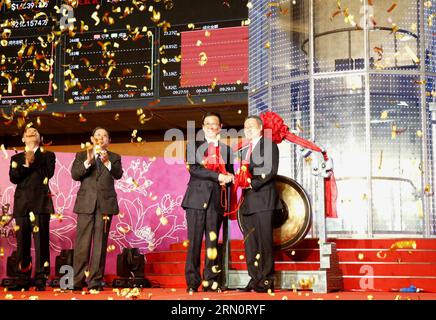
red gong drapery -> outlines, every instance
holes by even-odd
[[[286,126],[282,118],[276,113],[268,111],[259,115],[263,122],[264,136],[271,139],[278,144],[285,140],[296,144],[308,149],[321,153],[325,162],[329,159],[326,151],[321,149],[321,148],[312,142],[298,136],[290,132],[288,126]],[[248,166],[244,168],[244,165],[249,165],[243,162],[239,171],[235,176],[235,183],[232,187],[231,194],[231,198],[230,211],[225,213],[232,219],[236,219],[236,213],[243,200],[242,196],[238,201],[236,201],[238,188],[247,188],[247,179],[251,178],[249,174]],[[328,177],[324,178],[324,189],[325,211],[326,217],[333,218],[337,218],[337,210],[336,206],[337,196],[337,189],[333,171],[331,171]],[[247,142],[241,142],[236,148],[237,151],[246,146]]]

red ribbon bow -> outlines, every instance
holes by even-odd
[[[277,144],[285,140],[289,141],[304,147],[305,148],[322,153],[323,157],[326,162],[329,159],[326,152],[312,142],[304,139],[290,132],[288,127],[285,124],[283,119],[276,113],[268,111],[260,115],[263,123],[264,136],[271,138]],[[337,218],[337,210],[336,206],[337,196],[337,188],[333,172],[332,170],[330,177],[324,178],[325,196],[325,213],[326,217]]]

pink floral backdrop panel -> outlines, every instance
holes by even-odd
[[[109,238],[106,270],[106,274],[116,274],[116,257],[125,247],[135,247],[145,254],[157,251],[169,250],[171,244],[182,242],[187,238],[187,229],[184,210],[180,207],[189,179],[189,174],[183,161],[171,159],[174,163],[167,163],[164,158],[153,158],[129,156],[122,156],[122,163],[124,172],[122,178],[116,181],[115,187],[117,192],[120,212],[112,221]],[[51,274],[54,275],[55,259],[62,249],[73,249],[75,239],[77,215],[73,213],[73,209],[80,183],[72,180],[70,172],[75,153],[56,153],[56,164],[55,175],[50,179],[49,184],[55,209],[55,213],[50,221],[50,256]],[[6,277],[6,264],[7,258],[16,248],[16,242],[14,228],[16,221],[12,220],[6,224],[0,224],[0,277]],[[2,205],[10,204],[9,214],[12,212],[15,187],[9,180],[9,173],[10,157],[15,153],[9,150],[7,159],[5,153],[0,161],[0,193]],[[233,221],[230,227],[232,238],[241,239],[241,235],[236,221]]]
[[[116,189],[121,213],[113,219],[109,238],[106,272],[112,274],[116,273],[116,256],[126,247],[139,247],[142,253],[147,253],[158,250],[168,250],[171,244],[180,242],[186,239],[186,229],[185,212],[180,206],[186,187],[189,175],[183,162],[168,165],[163,158],[155,158],[123,156],[122,161],[124,172],[123,177],[116,181]],[[52,274],[54,274],[55,258],[62,249],[72,249],[74,245],[77,216],[73,211],[74,204],[80,183],[72,180],[70,171],[75,155],[71,153],[56,153],[56,167],[55,174],[49,183],[56,212],[50,221],[50,241]],[[7,225],[0,224],[0,277],[6,276],[6,264],[7,258],[16,248],[16,242],[14,229],[15,221],[11,220]],[[9,180],[9,172],[10,158],[15,152],[7,151],[8,157],[0,160],[0,185],[1,205],[10,204],[10,213],[12,212],[15,187]]]

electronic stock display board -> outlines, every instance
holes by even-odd
[[[188,105],[195,101],[243,101],[247,98],[248,78],[248,14],[247,1],[183,0],[126,1],[120,0],[78,0],[70,1],[36,0],[28,1],[9,0],[1,2],[0,91],[0,106],[18,106],[42,110],[48,105],[62,111],[73,111],[85,107],[95,107],[134,108],[140,105]]]

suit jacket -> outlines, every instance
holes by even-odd
[[[108,151],[108,157],[111,164],[111,172],[102,164],[99,170],[95,160],[87,170],[84,165],[87,158],[87,151],[78,152],[71,168],[72,178],[76,181],[80,181],[81,185],[78,192],[74,208],[74,212],[79,214],[84,213],[88,214],[93,213],[96,207],[97,200],[102,214],[115,215],[119,213],[119,209],[117,199],[117,195],[115,191],[114,180],[121,178],[123,173],[122,169],[121,158],[118,154]]]
[[[275,178],[277,174],[279,162],[279,151],[277,145],[269,139],[267,140],[263,137],[262,137],[252,151],[250,158],[250,163],[249,170],[252,175],[251,184],[253,189],[244,189],[244,200],[240,209],[242,214],[247,215],[263,211],[269,211],[283,208],[275,185]],[[242,159],[244,159],[247,151],[246,148],[240,155]]]
[[[213,194],[218,195],[218,200],[221,191],[221,187],[218,180],[219,173],[205,168],[201,163],[203,157],[207,150],[208,144],[206,140],[201,141],[190,141],[187,145],[187,160],[190,176],[187,189],[182,202],[182,206],[185,210],[186,208],[201,209],[206,209],[211,205],[215,206],[216,210],[220,211],[224,211],[224,209],[220,203],[210,203]],[[226,171],[230,173],[234,173],[233,166],[231,159],[232,157],[232,150],[225,144],[219,142],[220,153],[225,163]]]
[[[39,147],[35,153],[34,161],[28,168],[23,166],[25,163],[25,153],[22,152],[11,157],[11,164],[9,172],[10,181],[17,185],[14,196],[14,202],[13,217],[22,217],[26,215],[29,210],[37,214],[49,214],[54,213],[54,209],[50,191],[47,179],[49,179],[54,175],[56,158],[54,153],[49,151],[41,152]]]

